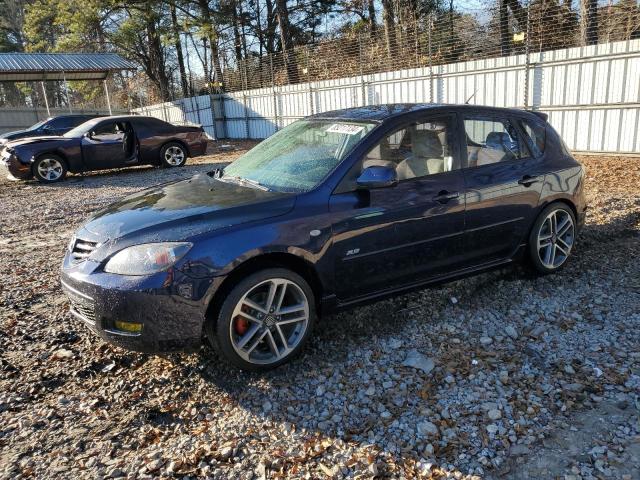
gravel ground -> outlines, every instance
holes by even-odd
[[[57,186],[0,181],[0,371],[0,478],[83,478],[359,478],[640,478],[640,241],[640,159],[584,157],[588,175],[589,218],[571,262],[560,274],[539,279],[518,268],[509,268],[391,299],[324,319],[301,357],[268,375],[247,374],[222,367],[207,347],[198,354],[159,357],[128,352],[99,341],[71,315],[58,283],[58,269],[68,237],[91,212],[121,196],[148,185],[209,170],[214,163],[232,159],[248,144],[234,143],[179,170],[142,168],[74,177]]]

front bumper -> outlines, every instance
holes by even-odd
[[[142,279],[137,279],[99,272],[86,275],[87,264],[77,268],[63,269],[61,273],[61,283],[63,290],[69,299],[71,313],[104,340],[130,350],[152,353],[191,350],[197,349],[201,344],[206,307],[201,302],[185,298],[190,291],[172,282],[174,274],[170,272],[165,272]],[[130,333],[116,328],[116,320],[142,324],[142,331],[138,333]],[[83,263],[90,264],[90,260]],[[65,264],[69,263],[67,258]]]
[[[12,180],[27,180],[32,178],[33,176],[31,169],[31,165],[22,163],[14,154],[6,156],[4,147],[0,152],[0,175],[8,178]]]

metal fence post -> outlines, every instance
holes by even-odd
[[[310,70],[309,51],[309,47],[307,46],[305,47],[306,63],[306,68],[307,80],[309,91],[309,100],[310,114],[313,115],[314,113],[314,92],[311,79]]]
[[[247,91],[248,83],[246,65],[246,61],[244,61],[243,68],[239,71],[241,71],[241,75],[244,73],[243,85],[244,89],[242,90],[243,104],[244,113],[245,131],[245,138],[248,139],[250,138],[249,125],[249,115],[247,103],[248,102],[247,97]]]
[[[432,28],[433,22],[432,15],[431,12],[428,16],[428,46],[429,68],[429,93],[430,103],[434,103],[433,80],[433,74],[432,51]]]
[[[216,118],[214,94],[211,93],[211,87],[210,84],[208,88],[209,92],[209,108],[211,112],[213,135],[215,140],[218,140],[219,138],[217,127],[217,122]]]
[[[223,138],[227,138],[229,137],[227,121],[228,121],[226,114],[226,106],[225,104],[226,100],[225,95],[226,95],[224,91],[221,91],[219,94],[220,109],[222,118],[223,134]]]
[[[270,68],[271,78],[273,93],[273,99],[274,117],[275,129],[276,133],[279,129],[278,118],[278,107],[277,94],[275,82],[275,77],[273,65],[273,53],[269,53],[270,64]]]
[[[529,105],[529,101],[530,65],[530,41],[529,37],[530,31],[530,6],[531,2],[529,1],[527,4],[526,33],[525,31],[525,68],[524,91],[524,108],[528,109]]]
[[[358,38],[358,53],[359,55],[358,60],[359,64],[361,87],[362,103],[363,107],[367,105],[367,89],[366,84],[364,79],[363,66],[362,43],[362,33],[359,33]]]

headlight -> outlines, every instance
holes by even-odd
[[[147,275],[165,270],[172,266],[186,254],[193,245],[190,243],[149,243],[126,248],[115,254],[106,264],[104,270],[110,273],[135,276]]]

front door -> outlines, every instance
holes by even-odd
[[[464,126],[467,137],[467,166],[464,170],[466,209],[466,240],[468,261],[472,266],[505,259],[513,255],[518,246],[525,240],[539,201],[545,173],[541,156],[531,152],[532,148],[526,144],[522,130],[517,126],[517,120],[506,116],[464,115]]]
[[[125,132],[130,131],[129,122],[106,120],[96,125],[94,129],[86,136],[82,140],[82,152],[84,161],[89,170],[97,169],[114,168],[124,166],[127,159],[127,149],[125,145]]]
[[[463,252],[464,224],[464,182],[455,135],[455,115],[439,115],[423,118],[406,125],[383,138],[347,175],[330,200],[330,208],[339,220],[334,221],[335,281],[337,295],[342,300],[355,298],[420,282],[460,265]],[[399,181],[396,186],[365,191],[356,189],[355,180],[364,168],[380,165],[396,168]]]

